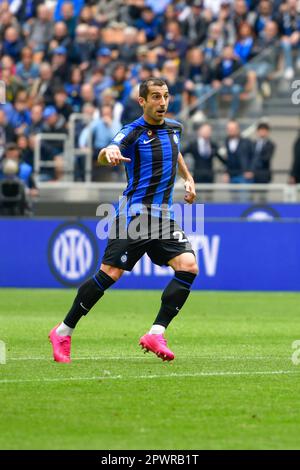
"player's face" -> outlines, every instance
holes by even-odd
[[[140,103],[142,106],[144,111],[144,115],[147,121],[151,124],[158,124],[163,123],[165,115],[167,111],[169,103],[169,93],[168,89],[166,85],[160,86],[154,85],[150,85],[146,101],[142,97]]]

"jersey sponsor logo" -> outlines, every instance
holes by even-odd
[[[113,142],[117,142],[119,143],[125,136],[125,134],[123,133],[118,133],[113,140]]]
[[[58,281],[67,286],[76,286],[80,284],[91,275],[95,271],[97,266],[98,250],[94,235],[85,226],[76,223],[72,224],[68,223],[58,227],[53,234],[50,240],[48,248],[48,257],[50,269]]]
[[[150,143],[152,141],[156,139],[154,138],[153,138],[149,140],[144,140],[143,143],[146,144]]]

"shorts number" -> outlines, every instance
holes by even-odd
[[[181,244],[183,242],[187,242],[189,241],[185,238],[184,237],[184,233],[179,231],[175,231],[174,233],[173,231],[173,235],[175,239],[177,234],[178,236],[178,240]]]

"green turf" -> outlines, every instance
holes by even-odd
[[[137,346],[138,340],[151,324],[159,304],[160,292],[137,292],[109,291],[87,318],[81,321],[73,338],[73,361],[71,365],[53,363],[47,336],[49,329],[62,318],[73,298],[75,291],[17,290],[1,289],[0,294],[0,339],[7,343],[7,365],[0,365],[0,449],[283,449],[300,448],[300,367],[292,364],[292,342],[300,338],[300,294],[193,292],[184,308],[168,332],[169,345],[176,354],[176,360],[170,364],[163,363],[153,355],[144,355]]]

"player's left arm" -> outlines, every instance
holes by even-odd
[[[181,153],[179,151],[178,158],[178,171],[179,175],[183,178],[185,182],[184,184],[186,192],[184,199],[184,200],[190,204],[192,204],[196,199],[196,193],[194,180],[191,174],[188,169]]]

